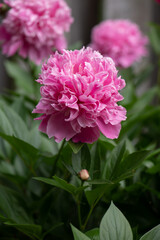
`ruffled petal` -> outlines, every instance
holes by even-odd
[[[65,137],[68,142],[76,133],[71,126],[70,122],[68,122],[64,121],[64,114],[60,113],[59,114],[53,115],[49,118],[47,125],[47,127],[46,132],[49,137],[50,138],[54,136],[56,142],[59,142],[62,141]]]
[[[88,143],[92,143],[98,139],[100,135],[100,131],[99,131],[98,127],[88,127],[86,128],[81,128],[81,132],[75,135],[72,139],[72,141],[76,143],[79,142]]]
[[[121,124],[120,123],[115,125],[111,125],[110,123],[106,124],[105,124],[103,120],[99,119],[97,120],[97,124],[98,126],[100,131],[108,138],[113,139],[118,138],[120,132],[121,126]]]

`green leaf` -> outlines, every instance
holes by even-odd
[[[146,65],[148,66],[146,67],[135,77],[134,82],[134,83],[136,86],[137,88],[142,82],[146,81],[146,80],[151,74],[154,69],[154,67],[151,63]]]
[[[7,217],[8,218],[18,224],[25,224],[29,223],[32,224],[33,222],[32,218],[28,216],[27,211],[28,213],[28,209],[24,200],[17,192],[10,189],[6,187],[2,186],[0,186],[0,209],[4,212]]]
[[[55,179],[44,178],[42,177],[36,177],[33,179],[40,181],[41,181],[48,184],[62,189],[74,195],[78,193],[77,192],[82,190],[85,188],[78,188],[62,179],[57,177],[57,176],[52,177]]]
[[[77,154],[83,146],[85,144],[83,143],[75,143],[70,140],[69,142],[68,140],[68,143],[71,148],[75,154]]]
[[[130,114],[135,113],[137,114],[139,112],[141,113],[149,104],[156,95],[158,92],[159,91],[157,87],[153,87],[150,89],[141,96],[135,103],[132,107],[131,112],[130,110]]]
[[[124,98],[121,102],[123,106],[124,105],[125,106],[130,104],[134,101],[136,97],[135,96],[135,91],[134,87],[133,80],[131,82],[127,82],[126,86],[121,92],[121,93]],[[124,78],[127,80],[128,80],[128,78]]]
[[[160,224],[158,225],[145,234],[139,239],[141,240],[159,240],[160,238]]]
[[[81,153],[80,150],[77,154],[73,153],[72,154],[72,166],[74,171],[78,174],[81,170],[82,169],[81,164]]]
[[[128,116],[127,122],[126,120],[123,124],[123,127],[121,131],[120,136],[121,138],[123,135],[123,138],[125,134],[129,135],[130,133],[130,132],[134,131],[134,133],[137,126],[138,123],[138,125],[142,123],[143,123],[143,121],[147,119],[148,121],[151,117],[152,118],[158,114],[159,114],[160,110],[160,107],[159,106],[155,107],[155,106],[152,108],[146,109],[143,111],[139,113],[140,112],[136,113],[136,112],[129,117]]]
[[[20,157],[25,163],[28,166],[33,167],[35,164],[38,158],[39,151],[31,145],[26,142],[23,141],[13,136],[8,136],[2,133],[0,133],[0,136],[4,139],[11,145],[14,150]]]
[[[0,221],[3,222],[7,221],[9,219],[5,217],[0,214]]]
[[[25,123],[19,115],[10,107],[5,104],[0,102],[0,132],[1,132],[7,135],[13,135],[18,138],[22,139],[23,141],[27,141],[28,137],[28,132],[29,132]]]
[[[20,231],[26,235],[32,238],[33,240],[35,236],[37,238],[40,239],[41,239],[41,233],[42,229],[41,226],[33,224],[16,224],[8,222],[6,222],[5,225],[8,225],[13,227]]]
[[[145,151],[140,151],[130,154],[125,158],[117,169],[113,176],[113,180],[114,182],[118,182],[124,179],[133,175],[135,171],[148,156],[150,152],[151,151],[147,151],[143,150]]]
[[[81,232],[76,228],[72,225],[71,224],[72,232],[73,232],[74,240],[90,240],[90,238],[85,235],[85,234]]]
[[[106,147],[106,143],[101,141],[96,141],[98,142],[94,143],[91,149],[91,161],[90,172],[89,170],[91,179],[98,179],[100,177],[101,163],[102,162],[101,159],[101,147],[103,144],[104,143]]]
[[[100,229],[97,228],[93,229],[85,233],[91,240],[100,240],[99,235],[99,230]]]
[[[117,144],[113,141],[114,140],[109,139],[102,134],[100,134],[99,141],[105,142],[107,146],[108,150],[112,150],[115,146],[116,147]]]
[[[119,167],[124,155],[126,148],[126,144],[124,140],[123,142],[122,142],[116,146],[112,152],[111,157],[108,159],[104,168],[104,170],[106,178],[112,181],[114,178],[114,176],[116,172]]]
[[[160,53],[160,26],[152,23],[150,26],[150,29],[149,36],[151,44],[156,54],[159,55]]]
[[[90,180],[86,181],[90,184],[95,185],[101,185],[104,184],[102,185],[108,184],[112,184],[114,183],[108,180],[100,179],[93,179],[95,180]]]
[[[90,151],[88,145],[86,144],[85,143],[81,149],[81,168],[83,169],[87,169],[89,172],[90,167],[91,159]]]
[[[25,69],[22,65],[22,63],[9,61],[5,61],[5,67],[7,71],[8,75],[14,79],[17,87],[19,89],[25,93],[29,94],[33,94],[34,92],[33,83],[34,79],[33,78],[27,69]]]
[[[89,191],[87,189],[85,192],[86,197],[89,204],[91,206],[95,203],[98,198],[104,194],[108,187],[108,184],[103,184],[99,186],[94,189]]]
[[[133,240],[133,236],[130,225],[124,216],[118,208],[112,203],[111,204],[109,208],[103,218],[100,224],[100,239],[103,240]]]
[[[4,132],[8,135],[12,135],[14,132],[11,124],[4,112],[0,109],[0,131],[3,132]]]

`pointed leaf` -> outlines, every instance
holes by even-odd
[[[133,175],[135,171],[140,165],[148,156],[150,152],[151,151],[147,151],[143,150],[145,151],[141,151],[135,152],[133,153],[128,155],[123,161],[120,165],[120,166],[114,174],[113,179],[114,182],[117,182],[122,180]]]
[[[10,189],[6,187],[2,186],[0,186],[0,209],[4,212],[7,217],[8,218],[18,224],[24,224],[28,223],[32,224],[33,222],[32,218],[27,214],[28,209],[24,200],[17,192]]]
[[[160,224],[158,225],[145,234],[139,239],[141,240],[159,240],[160,238]]]
[[[120,164],[123,158],[126,148],[126,144],[124,141],[122,142],[116,146],[112,152],[111,157],[108,159],[104,168],[105,174],[107,179],[112,180],[113,180],[115,174],[117,170],[118,169],[119,169]]]
[[[86,144],[85,143],[81,149],[81,165],[82,169],[87,169],[89,172],[90,167],[91,159],[90,151],[88,145]]]
[[[1,110],[6,117],[8,122],[9,122],[11,127],[12,127],[12,132],[9,133],[8,131],[8,127],[7,129],[6,124],[1,123],[2,120],[3,122],[2,116],[0,117],[0,132],[4,133],[8,135],[13,135],[18,138],[23,139],[21,140],[27,141],[28,133],[29,132],[25,123],[21,117],[10,107],[3,103],[0,103],[0,106]]]
[[[71,224],[72,232],[73,232],[74,240],[90,240],[90,238],[85,235],[85,234],[81,232],[76,228],[72,225]]]
[[[108,184],[103,184],[94,189],[89,191],[88,190],[86,191],[85,192],[86,197],[88,202],[90,205],[91,207],[99,197],[103,195],[108,187]]]
[[[82,143],[75,143],[70,140],[68,143],[71,148],[75,154],[77,154],[84,144]]]
[[[124,216],[118,208],[112,203],[111,204],[109,208],[103,218],[100,225],[100,240],[133,240],[133,236],[130,225]]]
[[[38,158],[38,153],[39,153],[38,149],[35,148],[31,145],[24,141],[13,136],[9,136],[2,133],[0,133],[0,136],[8,142],[12,147],[15,151],[25,163],[28,166],[34,166]]]
[[[100,229],[97,228],[93,229],[85,233],[91,240],[100,240],[99,235],[99,230]]]
[[[55,176],[53,177],[54,179],[45,178],[41,177],[36,177],[33,179],[40,181],[41,181],[48,184],[62,189],[72,194],[76,194],[77,188],[73,185],[66,182],[66,181]]]

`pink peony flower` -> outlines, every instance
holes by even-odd
[[[69,31],[71,23],[73,22],[70,9],[67,5],[64,0],[5,0],[5,3],[9,5],[10,9],[7,14],[0,27],[0,39],[2,42],[2,46],[3,54],[6,54],[7,56],[11,56],[18,52],[18,54],[24,58],[29,57],[33,61],[38,64],[45,58],[47,58],[52,52],[54,48],[60,51],[64,48],[66,48],[66,40],[64,36],[64,31]]]
[[[137,25],[127,20],[107,20],[94,27],[92,31],[91,38],[91,45],[90,45],[94,50],[98,50],[103,56],[108,56],[112,58],[115,62],[116,66],[124,68],[126,68],[130,66],[136,61],[140,60],[141,57],[146,56],[147,53],[146,46],[145,46],[148,42],[148,38],[142,34]]]
[[[91,143],[97,140],[100,134],[100,130],[107,138],[113,139],[118,137],[121,127],[121,121],[126,120],[126,111],[122,106],[118,106],[117,102],[122,100],[123,98],[118,91],[125,86],[125,81],[118,77],[114,62],[111,58],[104,57],[99,53],[89,48],[85,49],[83,48],[80,50],[71,51],[63,50],[62,54],[57,53],[50,57],[47,63],[43,64],[41,76],[37,81],[44,86],[41,87],[41,94],[42,98],[32,113],[44,114],[35,120],[41,120],[39,130],[47,134],[49,138],[54,137],[56,142],[60,142],[64,137],[68,142],[71,138],[73,142],[82,142]]]

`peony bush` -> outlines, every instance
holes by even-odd
[[[87,46],[67,45],[64,33],[70,30],[70,26],[73,21],[71,14],[71,9],[64,0],[4,0],[0,8],[0,12],[2,20],[0,26],[0,44],[2,52],[5,56],[4,65],[13,85],[11,89],[4,89],[0,97],[0,240],[64,240],[156,240],[160,239],[159,211],[160,201],[159,176],[160,170],[160,113],[159,98],[160,80],[159,75],[160,37],[160,26],[154,23],[150,24],[150,30],[146,36],[140,31],[139,26],[129,20],[123,19],[111,20],[103,20],[91,30],[91,42]],[[154,64],[143,60],[149,57],[147,45],[155,56]],[[141,68],[137,69],[135,62],[142,63]]]

